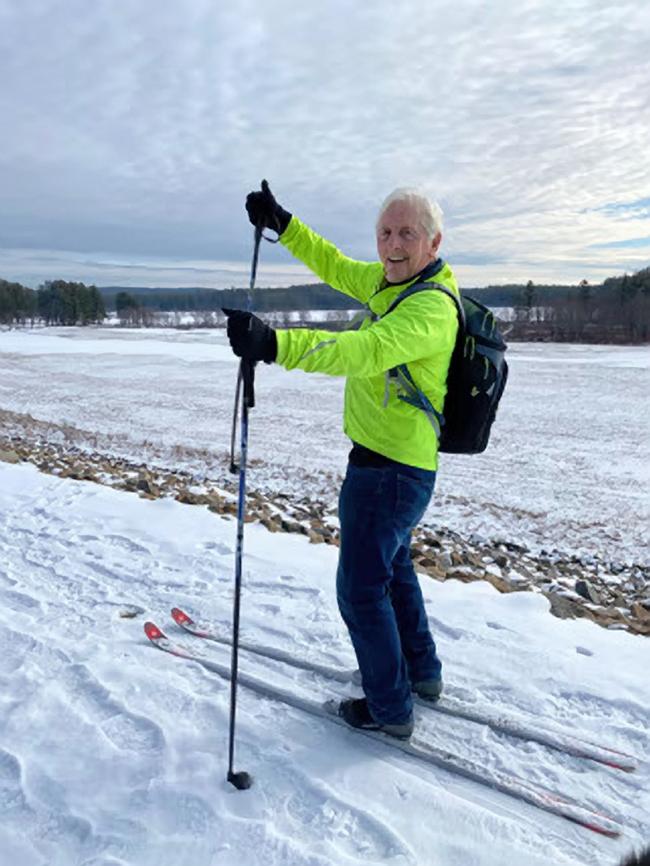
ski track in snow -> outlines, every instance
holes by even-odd
[[[229,649],[190,638],[169,625],[169,607],[178,604],[226,625],[231,612],[235,522],[169,501],[145,502],[132,495],[38,474],[32,467],[0,466],[0,743],[0,842],[18,866],[148,866],[153,863],[324,866],[328,864],[415,864],[427,862],[460,863],[612,863],[617,853],[641,842],[650,806],[647,764],[629,776],[425,710],[418,710],[418,728],[439,746],[484,764],[578,796],[625,823],[627,839],[615,844],[496,793],[382,750],[382,746],[242,690],[239,697],[237,765],[252,769],[256,782],[250,793],[237,793],[224,781],[229,687],[224,680],[196,665],[162,655],[147,644],[142,632],[143,610],[180,642],[228,661]],[[563,623],[549,617],[542,598],[528,594],[501,597],[486,585],[423,582],[450,689],[478,706],[500,706],[524,718],[539,717],[643,757],[648,745],[647,699],[629,671],[603,685],[599,673],[604,663],[610,672],[632,659],[643,638],[605,632],[589,622]],[[336,550],[310,545],[302,538],[272,536],[254,524],[247,526],[242,634],[323,662],[351,668],[354,660],[336,608],[333,582]],[[357,693],[354,689],[242,652],[240,668],[291,688],[308,698]],[[610,641],[618,646],[618,662],[608,659]]]

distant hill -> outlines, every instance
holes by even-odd
[[[244,288],[219,289],[134,287],[130,288],[112,286],[99,288],[107,307],[114,309],[117,295],[124,292],[133,297],[142,307],[163,312],[172,311],[215,311],[222,307],[243,308],[248,306],[249,290]],[[281,288],[255,288],[252,293],[252,309],[262,312],[302,310],[336,310],[362,308],[358,302],[322,283],[315,283]]]

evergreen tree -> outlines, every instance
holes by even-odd
[[[122,324],[127,322],[134,323],[137,317],[140,306],[137,299],[132,295],[125,291],[121,291],[116,296],[115,302],[116,308],[116,313]]]

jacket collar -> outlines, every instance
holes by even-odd
[[[434,261],[425,266],[420,272],[401,283],[390,283],[384,279],[375,294],[376,294],[388,288],[401,287],[406,287],[410,285],[430,279],[439,273],[445,266],[445,261],[439,257]]]

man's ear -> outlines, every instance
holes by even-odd
[[[437,255],[442,239],[442,235],[439,231],[432,240],[431,245],[431,250],[434,255]]]

